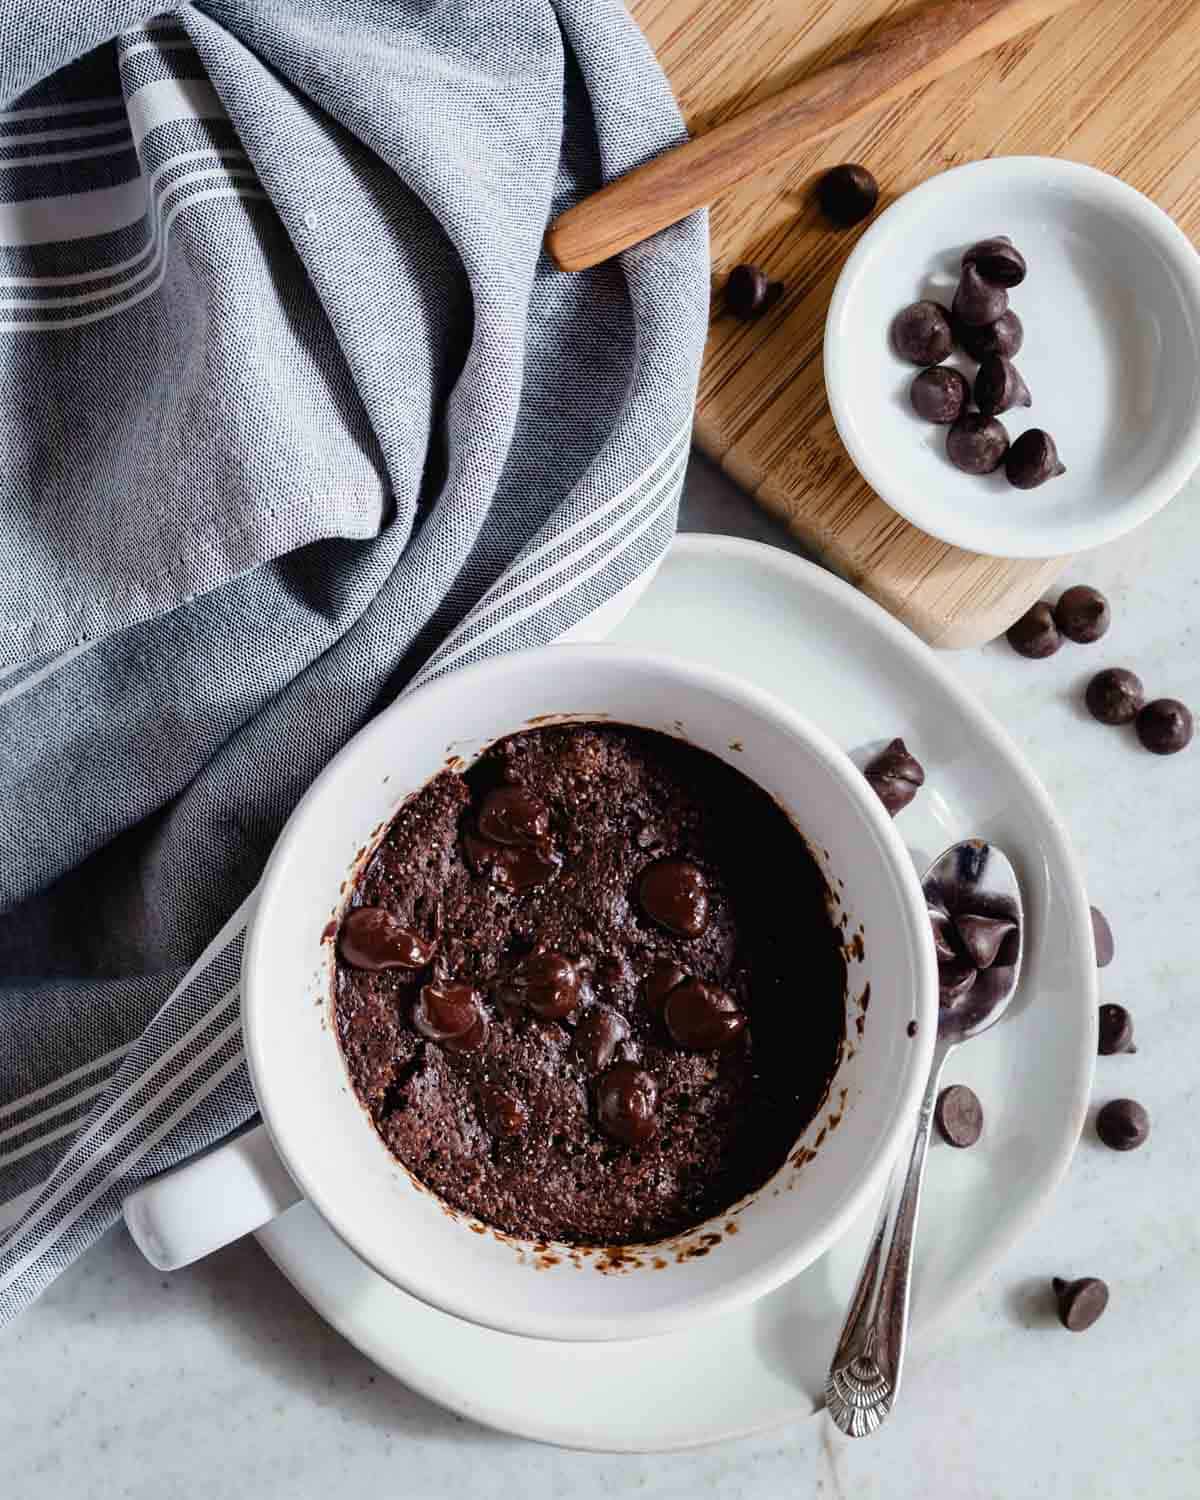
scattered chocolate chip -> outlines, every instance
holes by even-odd
[[[524,1007],[543,1020],[559,1020],[573,1012],[581,997],[581,976],[577,965],[559,952],[542,950],[531,953],[520,962],[498,989],[498,999],[511,1010]]]
[[[1103,913],[1093,905],[1090,910],[1097,967],[1103,968],[1109,965],[1114,957],[1115,947],[1111,927]]]
[[[1020,435],[1009,449],[1005,461],[1005,470],[1009,483],[1017,488],[1025,490],[1036,488],[1053,478],[1065,473],[1067,468],[1060,462],[1054,439],[1042,429],[1030,428]]]
[[[585,1066],[590,1072],[602,1072],[612,1061],[619,1044],[629,1036],[629,1026],[621,1015],[606,1006],[596,1005],[588,1009],[581,1018],[575,1032],[574,1045]]]
[[[918,1032],[918,1024],[916,1020],[910,1020],[906,1029],[906,1033],[909,1038],[914,1038]]]
[[[477,817],[478,831],[483,838],[502,845],[529,848],[540,845],[549,835],[549,810],[545,803],[518,786],[509,785],[494,789],[485,796]]]
[[[1143,683],[1133,672],[1122,668],[1101,670],[1089,683],[1085,693],[1086,706],[1095,719],[1110,725],[1121,725],[1133,722],[1145,701]]]
[[[1076,585],[1064,591],[1055,607],[1055,620],[1062,635],[1077,643],[1091,643],[1101,638],[1109,628],[1111,617],[1108,601],[1098,590],[1085,585]]]
[[[974,965],[964,958],[957,958],[939,966],[939,1004],[952,1008],[965,997],[974,985],[978,976],[978,972]]]
[[[481,1099],[485,1120],[492,1133],[504,1137],[512,1137],[522,1133],[528,1122],[528,1111],[523,1102],[514,1095],[498,1087],[488,1087],[481,1091]]]
[[[1107,1056],[1136,1051],[1133,1038],[1133,1027],[1131,1015],[1123,1005],[1109,1002],[1099,1006],[1098,1054]]]
[[[978,412],[965,412],[952,427],[947,436],[946,452],[951,463],[964,472],[975,475],[984,475],[996,471],[1004,461],[1009,448],[1009,439],[1006,429],[997,419]]]
[[[433,981],[422,986],[413,1008],[412,1018],[415,1029],[428,1040],[442,1042],[466,1035],[477,1023],[482,1013],[480,997],[470,984]]]
[[[982,240],[970,246],[963,254],[961,263],[963,267],[973,264],[982,278],[986,281],[1006,288],[1012,288],[1024,280],[1027,271],[1025,259],[1013,245],[1010,237],[1002,235]]]
[[[1150,1120],[1147,1112],[1141,1104],[1132,1099],[1118,1098],[1107,1103],[1099,1111],[1096,1118],[1096,1132],[1101,1141],[1111,1149],[1122,1152],[1137,1149],[1146,1141],[1150,1132]]]
[[[893,817],[910,804],[925,780],[925,773],[922,766],[908,750],[902,738],[896,738],[864,767],[864,776],[879,797],[889,814]]]
[[[687,978],[686,972],[670,960],[661,960],[648,973],[643,983],[642,996],[645,1004],[652,1013],[661,1018],[664,1004],[668,995]]]
[[[1146,749],[1158,755],[1168,755],[1183,750],[1193,738],[1194,726],[1191,711],[1181,702],[1167,697],[1149,702],[1137,713],[1135,724],[1139,740]]]
[[[548,843],[535,848],[516,847],[499,844],[468,831],[463,836],[464,848],[469,862],[476,872],[489,878],[497,887],[515,894],[520,894],[544,883],[556,875],[561,867],[561,858],[549,848]]]
[[[1017,924],[1011,920],[988,916],[963,913],[955,916],[955,924],[960,939],[967,956],[977,969],[982,970],[992,966],[1006,938],[1017,932]]]
[[[702,1051],[725,1048],[737,1040],[746,1027],[747,1019],[732,995],[718,987],[690,977],[673,989],[667,997],[664,1008],[664,1017],[667,1029],[676,1044],[689,1050]]]
[[[968,327],[990,326],[996,323],[1008,310],[1008,297],[1004,287],[985,280],[973,262],[963,266],[951,309],[952,317]]]
[[[892,339],[895,350],[903,358],[916,365],[932,366],[940,363],[950,354],[953,344],[950,322],[945,310],[940,304],[927,300],[914,303],[903,309],[895,318],[892,325]]]
[[[378,972],[395,968],[414,970],[424,967],[431,959],[436,948],[436,942],[424,939],[403,926],[391,912],[382,907],[364,906],[350,911],[343,920],[339,935],[339,950],[343,959],[354,968],[370,972]]]
[[[969,402],[970,390],[968,383],[960,371],[948,366],[934,366],[917,373],[910,387],[910,402],[916,414],[928,421],[945,426],[956,421]]]
[[[995,416],[1015,406],[1028,407],[1032,405],[1032,398],[1026,383],[1012,362],[1001,355],[987,357],[980,365],[974,388],[974,403],[984,415]]]
[[[652,1075],[630,1062],[622,1061],[614,1064],[602,1075],[597,1088],[597,1116],[601,1128],[613,1139],[628,1145],[641,1145],[652,1135],[657,1125],[656,1112],[659,1088]]]
[[[725,284],[724,301],[726,309],[734,316],[744,321],[751,321],[763,315],[782,295],[784,288],[783,282],[770,280],[759,267],[749,264],[740,264],[730,272]]]
[[[1051,607],[1048,603],[1041,601],[1034,605],[1010,627],[1006,634],[1007,641],[1017,653],[1029,659],[1043,659],[1058,651],[1062,642]]]
[[[708,900],[707,885],[703,871],[690,861],[679,859],[664,859],[649,865],[643,872],[639,881],[638,891],[641,908],[650,918],[669,931],[688,938],[698,937],[704,930],[708,920]]]
[[[1109,1291],[1106,1283],[1098,1278],[1088,1277],[1070,1281],[1055,1277],[1051,1283],[1056,1300],[1059,1320],[1071,1332],[1081,1332],[1091,1327],[1105,1311],[1109,1298]]]
[[[969,357],[981,363],[990,356],[997,355],[1012,359],[1020,350],[1023,343],[1023,326],[1017,314],[1009,309],[991,325],[971,326],[956,318],[953,323],[953,338]]]
[[[981,1137],[983,1126],[983,1113],[981,1103],[973,1091],[965,1085],[951,1085],[940,1092],[935,1107],[935,1121],[942,1137],[950,1145],[961,1149],[973,1146]]]
[[[833,167],[819,179],[816,190],[817,199],[827,218],[840,227],[849,227],[863,220],[874,210],[879,198],[879,186],[873,174],[860,164],[848,163]]]

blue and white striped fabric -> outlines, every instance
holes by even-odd
[[[673,533],[707,313],[706,232],[697,218],[583,276],[558,275],[539,251],[546,220],[580,194],[679,139],[682,125],[660,71],[617,0],[200,0],[157,16],[163,0],[15,0],[0,11],[0,909],[0,1320],[16,1313],[113,1221],[129,1188],[237,1129],[254,1111],[239,1038],[240,947],[261,866],[283,821],[317,770],[381,704],[412,682],[497,652],[560,638],[655,565]]]

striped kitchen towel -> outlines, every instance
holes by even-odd
[[[682,123],[653,57],[616,0],[199,0],[158,15],[163,0],[13,0],[0,11],[0,936],[0,1320],[18,1312],[113,1221],[129,1188],[222,1138],[255,1110],[239,1040],[239,948],[261,867],[283,820],[320,767],[379,706],[410,683],[493,653],[559,639],[653,568],[673,532],[706,319],[706,231],[697,218],[585,275],[558,275],[539,251],[546,220],[588,189],[679,139]]]

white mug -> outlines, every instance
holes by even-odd
[[[835,1241],[878,1193],[900,1142],[911,1133],[932,1054],[937,1012],[936,964],[918,876],[889,817],[855,765],[822,732],[765,692],[702,665],[607,645],[557,646],[486,660],[401,697],[351,741],[315,782],[285,827],[267,866],[244,951],[242,1002],[246,1051],[264,1125],[139,1189],[126,1203],[126,1220],[141,1249],[159,1266],[177,1267],[258,1226],[303,1195],[357,1254],[398,1287],[449,1313],[509,1333],[565,1340],[625,1339],[654,1335],[764,1295],[809,1265]],[[863,929],[862,957],[848,962],[847,1043],[827,1100],[785,1163],[763,1187],[736,1205],[737,1234],[729,1234],[730,1210],[663,1245],[618,1258],[517,1242],[448,1209],[389,1153],[353,1091],[332,1022],[332,933],[353,881],[398,806],[456,755],[468,763],[492,742],[549,716],[633,724],[680,736],[741,770],[776,799],[804,834],[847,918],[846,932]],[[869,984],[871,1006],[862,1014],[857,1002]]]

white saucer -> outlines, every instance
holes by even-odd
[[[935,1144],[929,1162],[917,1254],[914,1355],[929,1344],[931,1326],[979,1281],[1032,1219],[1067,1166],[1084,1119],[1096,1051],[1097,982],[1086,900],[1075,856],[1041,786],[1005,733],[960,688],[921,642],[853,588],[783,551],[738,539],[687,535],[676,540],[656,580],[611,639],[702,659],[743,674],[803,710],[853,754],[900,733],[927,768],[926,786],[898,824],[921,869],[944,847],[969,834],[1000,843],[1017,866],[1027,901],[1028,972],[1015,1006],[999,1026],[952,1058],[945,1080],[971,1084],[983,1102],[986,1121],[982,1142],[967,1152]],[[523,1339],[480,1329],[418,1303],[365,1267],[303,1203],[258,1233],[266,1252],[323,1317],[382,1367],[441,1405],[492,1427],[563,1446],[609,1451],[658,1451],[690,1447],[770,1429],[813,1411],[874,1213],[810,1270],[749,1309],[677,1334],[632,1343],[575,1345]]]

